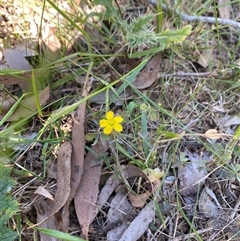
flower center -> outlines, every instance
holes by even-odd
[[[110,126],[113,126],[114,124],[114,120],[109,120],[108,122]]]

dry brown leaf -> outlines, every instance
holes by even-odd
[[[64,142],[60,147],[57,162],[57,188],[56,192],[54,196],[55,202],[51,201],[49,209],[47,213],[41,221],[35,225],[34,226],[42,224],[44,222],[56,214],[64,206],[67,201],[70,194],[70,190],[71,168],[71,164],[72,146],[70,142]],[[41,207],[45,202],[43,199],[38,205],[38,207]],[[48,210],[48,207],[44,208]]]
[[[133,193],[129,193],[128,196],[131,203],[134,207],[143,207],[146,203],[147,199],[150,197],[151,193],[147,192],[144,193],[135,195]]]
[[[124,233],[119,241],[137,241],[144,233],[148,228],[149,227],[149,223],[154,219],[155,215],[154,201],[152,201],[144,207],[139,214],[132,222]]]
[[[55,216],[49,217],[49,213],[51,213],[52,205],[52,201],[48,200],[46,201],[42,199],[33,204],[36,210],[37,216],[37,223],[41,224],[38,227],[52,229],[57,230],[56,221],[56,220]],[[58,241],[58,239],[51,237],[40,232],[39,231],[40,239],[42,241]]]
[[[127,179],[133,177],[141,177],[145,179],[146,181],[150,182],[148,176],[139,168],[135,166],[131,165],[126,165],[122,171],[122,175]]]
[[[218,0],[218,7],[219,5],[218,9],[220,17],[224,19],[230,19],[230,4],[231,4],[229,0]]]
[[[85,102],[79,106],[75,113],[72,134],[72,146],[73,148],[72,152],[71,171],[71,191],[68,199],[63,209],[62,214],[62,225],[61,229],[65,232],[69,225],[69,207],[71,202],[75,196],[80,183],[81,178],[83,171],[84,164],[85,142],[85,134],[84,130],[85,114],[86,102]]]
[[[49,193],[49,191],[44,188],[45,187],[39,186],[34,193],[35,194],[37,194],[45,197],[53,201],[54,201],[54,200],[53,196]]]
[[[12,95],[7,94],[9,93],[4,92],[0,92],[0,113],[6,113],[14,104],[18,98],[19,97]]]
[[[35,98],[32,93],[28,95],[26,95],[25,98],[22,99],[20,104],[15,111],[7,120],[8,121],[16,121],[22,118],[29,116],[35,111],[37,110],[37,107]],[[39,101],[41,106],[42,106],[47,102],[50,97],[50,89],[48,85],[46,88],[39,93]],[[1,120],[4,116],[4,114],[0,114],[0,118]]]
[[[8,74],[0,75],[0,84],[11,85],[20,84],[24,84],[31,79],[32,74],[30,73],[26,73],[22,72],[22,73],[16,75],[12,75]]]
[[[143,171],[147,176],[152,185],[152,193],[156,193],[158,189],[160,186],[160,179],[164,174],[164,172],[161,172],[159,168],[152,169],[148,168]],[[149,192],[144,192],[146,193],[137,194],[129,193],[128,196],[131,203],[134,207],[143,207],[146,203],[147,199],[150,197],[151,193]]]
[[[160,60],[161,56],[159,52],[158,54],[155,55],[145,67],[142,72],[140,72],[138,76],[136,78],[132,83],[135,87],[139,89],[143,89],[147,88],[153,84],[158,78],[158,74],[160,70]]]
[[[99,184],[102,166],[102,162],[98,158],[108,150],[108,144],[99,142],[94,146],[93,145],[92,151],[87,153],[87,155],[85,159],[83,172],[80,183],[76,195],[74,199],[75,209],[77,214],[78,220],[81,226],[83,235],[88,239],[88,232],[90,223],[91,223],[94,212],[99,190]]]

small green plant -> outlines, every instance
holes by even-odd
[[[11,179],[10,175],[12,168],[8,166],[5,166],[0,163],[0,195],[1,199],[0,204],[0,240],[11,241],[15,239],[17,235],[17,232],[16,232],[11,229],[7,227],[7,222],[8,224],[10,218],[18,211],[18,205],[17,201],[12,198],[10,194],[12,188],[16,185],[16,181],[12,180],[14,179]]]
[[[123,45],[127,47],[128,51],[132,54],[136,50],[142,50],[146,48],[151,48],[158,47],[155,51],[155,53],[170,47],[170,46],[174,44],[178,44],[182,43],[191,32],[191,25],[187,25],[181,29],[173,30],[166,29],[166,30],[158,32],[154,26],[153,22],[157,15],[153,14],[140,15],[136,18],[131,17],[123,19],[122,14],[117,7],[114,6],[112,1],[104,0],[96,0],[92,3],[101,5],[105,7],[105,11],[102,16],[103,20],[107,20],[113,25],[112,29],[116,30],[116,29],[120,30],[118,34],[122,40]],[[148,52],[143,51],[142,57]],[[159,18],[157,18],[157,23],[159,24]]]

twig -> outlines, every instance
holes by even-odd
[[[234,21],[234,20],[218,18],[202,16],[191,16],[176,10],[175,9],[175,13],[179,15],[182,19],[188,22],[192,22],[196,21],[199,22],[216,24],[216,23],[220,25],[226,25],[231,26],[238,29],[240,32],[240,22]],[[163,4],[162,5],[162,9],[165,11],[171,11],[169,7],[167,5]],[[156,0],[145,0],[149,3],[155,6],[157,5]]]
[[[238,208],[239,210],[240,202],[240,197],[239,197],[234,207],[234,208],[231,213],[229,217],[231,219],[233,219],[237,212],[238,210],[239,212]]]
[[[217,75],[215,71],[211,72],[207,72],[199,73],[191,73],[177,72],[168,74],[164,73],[160,73],[158,74],[158,78],[162,78],[177,77],[208,77],[215,76]]]
[[[196,234],[195,233],[194,231],[193,233],[192,231],[192,233],[184,235],[181,235],[175,238],[171,239],[171,241],[178,241],[187,240],[187,239],[195,237]],[[206,233],[207,232],[212,231],[213,227],[209,227],[209,228],[202,229],[197,231],[196,230],[196,233],[200,234]]]

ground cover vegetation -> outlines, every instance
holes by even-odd
[[[0,218],[0,240],[42,241],[65,240],[107,240],[111,241],[158,240],[170,241],[191,240],[205,241],[216,240],[240,240],[240,145],[240,81],[240,2],[232,0],[204,1],[104,0],[57,0],[0,0]]]

